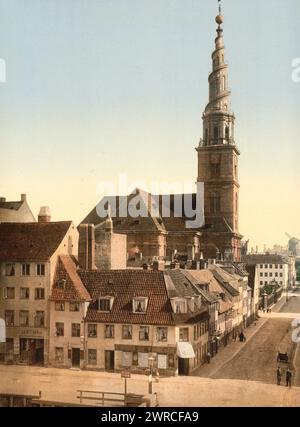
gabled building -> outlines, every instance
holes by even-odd
[[[45,217],[41,215],[37,223],[0,223],[0,318],[4,319],[6,324],[6,344],[0,355],[0,361],[8,363],[34,364],[47,365],[49,358],[50,325],[49,306],[49,299],[59,255],[77,255],[78,233],[72,222],[50,222],[49,216]]]
[[[20,201],[7,201],[5,197],[0,197],[0,223],[3,222],[7,223],[8,222],[35,222],[36,220],[28,204],[26,194],[21,194],[21,198]]]

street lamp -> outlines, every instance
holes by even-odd
[[[148,394],[152,394],[153,392],[153,385],[152,387],[153,381],[153,370],[155,358],[153,354],[150,354],[148,358],[149,365],[150,371],[148,379]]]

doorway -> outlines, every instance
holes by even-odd
[[[114,371],[114,351],[105,351],[105,370],[108,371]]]
[[[37,365],[42,366],[44,363],[44,339],[34,339],[20,338],[20,362],[29,365]]]
[[[189,359],[182,358],[178,357],[178,371],[179,375],[186,376],[190,375],[189,374]]]
[[[80,367],[80,349],[78,348],[72,348],[72,367]]]

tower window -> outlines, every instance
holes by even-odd
[[[226,126],[225,129],[225,138],[228,142],[229,138],[229,126]]]
[[[210,167],[211,171],[211,178],[219,178],[220,176],[220,164],[218,163],[214,164],[209,165],[212,167]]]
[[[221,208],[221,203],[220,196],[219,192],[212,192],[210,196],[210,212],[212,213],[216,213],[220,212]]]
[[[219,130],[217,126],[215,126],[214,129],[214,139],[218,139],[219,135]]]

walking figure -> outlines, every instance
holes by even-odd
[[[240,342],[245,342],[246,340],[246,338],[243,332],[242,331],[239,335]]]
[[[287,387],[291,387],[292,383],[291,385],[292,381],[292,374],[289,368],[288,367],[286,374],[286,385]]]
[[[207,354],[207,363],[210,364],[211,359],[211,355],[209,351]]]
[[[277,385],[281,385],[282,373],[281,368],[278,366],[276,373],[277,371]]]

